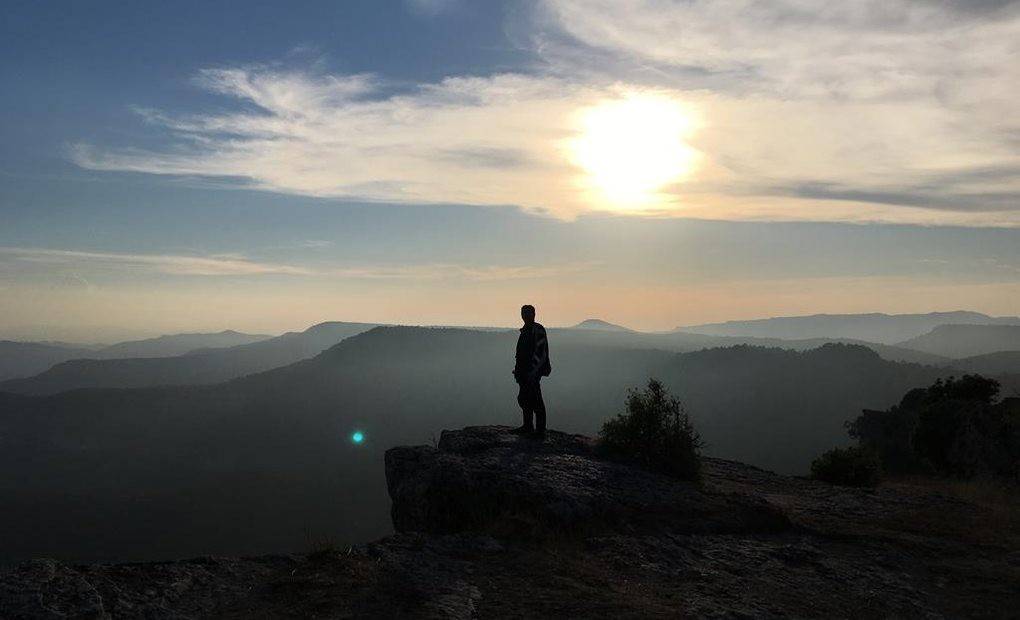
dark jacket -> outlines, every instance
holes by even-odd
[[[537,322],[521,327],[516,349],[514,376],[518,382],[533,381],[543,376],[547,376],[552,372],[549,357],[548,341],[545,328]]]

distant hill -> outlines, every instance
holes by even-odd
[[[260,341],[271,337],[266,335],[250,335],[228,330],[211,334],[178,334],[143,340],[123,342],[112,345],[80,345],[56,342],[24,342],[0,341],[0,382],[15,378],[30,377],[68,360],[94,359],[116,359],[134,357],[145,357],[154,358],[180,355],[205,347],[226,347]]]
[[[991,353],[1020,350],[1020,325],[974,325],[952,324],[937,327],[923,335],[902,342],[897,346],[934,354],[957,358],[976,356]]]
[[[574,326],[570,329],[598,330],[605,331],[610,331],[631,332],[631,329],[604,321],[600,319],[590,318],[592,319],[587,319]]]
[[[678,327],[676,331],[723,336],[748,336],[766,338],[797,339],[820,338],[845,338],[884,344],[895,344],[922,335],[943,324],[967,324],[990,325],[997,324],[1020,325],[1020,317],[992,317],[976,312],[959,311],[921,314],[907,314],[893,315],[876,313],[868,314],[848,314],[836,315],[822,314],[806,316],[782,317]]]
[[[260,372],[312,357],[348,337],[369,330],[377,325],[358,323],[328,322],[313,326],[302,332],[292,332],[276,337],[236,346],[216,349],[199,349],[179,356],[117,359],[76,359],[60,363],[35,376],[0,382],[0,391],[26,394],[47,395],[73,389],[110,387],[115,388],[133,388],[178,385],[196,385],[216,383],[253,373]]]
[[[111,390],[76,390],[42,398],[0,393],[0,470],[23,472],[23,476],[0,478],[0,563],[39,555],[72,560],[145,559],[307,549],[309,539],[365,540],[388,532],[389,499],[383,483],[382,452],[391,445],[429,442],[438,429],[485,423],[519,424],[516,389],[509,372],[517,330],[496,332],[382,326],[348,338],[311,359],[215,385]],[[843,424],[864,408],[881,409],[896,403],[906,391],[953,372],[942,368],[889,362],[863,346],[832,344],[808,351],[742,346],[680,354],[611,344],[625,333],[561,330],[551,333],[553,374],[543,385],[553,429],[592,434],[605,419],[621,411],[628,388],[642,386],[651,375],[662,379],[686,404],[707,443],[707,454],[743,459],[763,467],[802,474],[819,451],[848,441]],[[356,446],[348,440],[354,429],[364,433],[365,440]]]
[[[762,338],[739,336],[715,336],[683,332],[649,333],[631,331],[589,330],[579,330],[572,328],[550,329],[556,340],[583,341],[591,345],[603,346],[658,349],[679,352],[691,352],[704,349],[745,345],[779,348],[800,351],[813,349],[829,344],[844,344],[861,345],[872,349],[883,358],[892,361],[947,366],[951,360],[946,357],[899,347],[850,339],[830,338],[818,338],[790,340],[775,338]]]
[[[91,355],[94,351],[89,348],[61,344],[49,343],[5,341],[0,341],[0,381],[18,377],[30,376],[43,371],[58,363],[71,359]]]
[[[211,333],[190,333],[166,335],[142,340],[121,342],[99,350],[89,356],[99,359],[149,358],[179,356],[198,349],[229,347],[263,341],[273,336],[267,335],[246,334],[231,330],[226,330],[221,332]]]
[[[982,374],[988,376],[993,376],[1015,374],[1020,375],[1020,351],[1001,351],[952,360],[952,366],[966,372]]]
[[[988,353],[953,360],[953,367],[969,372],[974,372],[988,376],[996,376],[1004,374],[1020,374],[1020,351],[999,351],[995,353]]]

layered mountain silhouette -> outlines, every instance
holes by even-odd
[[[999,352],[991,353],[954,360],[952,366],[967,372],[991,376],[1008,375],[1020,375],[1020,351],[1001,351]]]
[[[604,331],[614,331],[631,332],[631,329],[596,318],[591,318],[580,322],[572,327],[573,329],[599,330]]]
[[[676,352],[691,352],[703,349],[747,345],[762,347],[772,347],[800,351],[817,348],[829,344],[845,344],[866,346],[887,360],[937,365],[948,365],[951,360],[946,357],[900,347],[842,338],[781,339],[740,336],[715,336],[683,332],[653,333],[630,331],[567,328],[552,330],[556,334],[569,339],[581,339],[594,345],[661,349]]]
[[[49,368],[54,365],[69,359],[85,357],[94,353],[93,349],[61,344],[40,343],[34,342],[0,341],[0,381],[12,378],[33,375]]]
[[[41,398],[0,393],[0,468],[23,473],[0,481],[0,530],[9,533],[0,540],[0,562],[43,555],[72,560],[149,559],[204,554],[242,554],[287,550],[306,545],[310,536],[328,535],[343,540],[363,540],[386,533],[389,502],[382,481],[382,450],[398,443],[428,443],[435,429],[483,423],[516,423],[519,416],[511,373],[516,332],[433,328],[379,327],[348,338],[310,359],[214,385],[127,389],[75,390]],[[954,372],[944,368],[891,362],[862,346],[831,344],[807,351],[741,346],[684,353],[633,347],[627,333],[550,330],[554,373],[544,388],[553,428],[593,434],[605,419],[621,411],[627,390],[657,376],[682,397],[708,444],[707,453],[792,473],[803,473],[818,452],[847,441],[843,423],[864,408],[882,409],[898,401],[904,392]],[[354,430],[364,433],[362,444],[348,441]]]
[[[30,394],[52,394],[73,389],[103,387],[129,388],[177,385],[197,385],[215,383],[282,366],[314,356],[345,338],[371,329],[375,324],[335,322],[327,322],[313,326],[302,332],[289,332],[280,336],[231,347],[198,349],[181,356],[97,360],[93,359],[77,359],[60,363],[37,376],[0,382],[0,391]]]
[[[108,346],[100,345],[91,346],[60,343],[0,341],[0,382],[11,378],[31,376],[44,371],[56,364],[73,359],[92,359],[149,358],[177,356],[205,348],[231,347],[265,340],[272,336],[247,334],[229,330],[215,333],[195,333],[166,335],[155,338],[123,342]]]
[[[185,333],[159,336],[155,338],[122,342],[97,350],[92,357],[100,359],[169,357],[181,355],[194,351],[207,348],[220,348],[248,344],[268,339],[273,336],[258,334],[248,334],[230,330],[214,333]]]
[[[939,326],[927,333],[900,343],[899,346],[933,354],[956,358],[982,355],[1007,351],[1020,351],[1020,325],[983,325],[949,324]]]
[[[0,391],[34,394],[51,394],[86,387],[139,387],[214,383],[292,363],[314,355],[343,338],[374,326],[374,324],[326,322],[300,332],[291,332],[275,338],[230,331],[208,334],[178,334],[105,346],[86,347],[59,343],[0,342]],[[625,340],[607,340],[606,344],[687,352],[707,348],[746,344],[804,350],[830,343],[861,344],[874,350],[887,360],[949,366],[950,359],[1002,351],[1004,347],[1020,350],[1020,343],[1010,338],[1000,339],[995,329],[966,331],[967,324],[1009,325],[1020,320],[1014,317],[991,317],[974,311],[909,315],[862,314],[786,317],[693,326],[666,333],[643,333],[593,317],[563,331],[610,332]],[[896,341],[897,336],[931,327],[935,332],[926,337],[930,330],[892,345],[884,344],[882,339]],[[1000,357],[991,367],[998,372],[1013,372],[1015,367]],[[952,329],[941,329],[943,320],[963,322],[954,336]],[[863,339],[840,334],[857,334],[873,338]],[[952,364],[959,369],[971,368],[965,364]],[[249,346],[261,342],[267,343],[261,347]]]
[[[846,338],[884,344],[896,344],[924,334],[941,325],[951,324],[998,325],[1020,325],[1020,317],[992,317],[981,313],[966,311],[892,315],[879,313],[863,314],[822,314],[806,316],[780,317],[742,321],[735,321],[680,327],[677,331],[724,336],[749,336],[767,338],[796,339],[813,338]]]
[[[314,326],[303,332],[294,332],[252,344],[222,349],[200,350],[179,357],[108,360],[75,360],[61,363],[35,376],[0,383],[0,391],[40,395],[53,394],[72,389],[103,387],[147,387],[171,385],[193,385],[215,383],[289,364],[315,355],[345,338],[373,328],[374,324],[330,322]],[[948,358],[903,348],[844,340],[822,339],[794,340],[707,336],[698,334],[672,333],[660,334],[635,332],[625,329],[573,328],[553,329],[556,338],[579,344],[689,352],[707,348],[747,344],[801,350],[816,348],[829,343],[864,344],[889,360],[948,366]],[[487,327],[484,331],[504,331]]]

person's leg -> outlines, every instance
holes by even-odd
[[[532,419],[533,415],[532,395],[527,383],[522,381],[519,385],[518,403],[522,410],[523,418],[523,425],[516,430],[522,432],[532,432],[534,428]]]
[[[540,381],[536,380],[534,384],[534,390],[532,404],[535,416],[535,430],[539,433],[544,433],[546,428],[546,411],[540,385]]]

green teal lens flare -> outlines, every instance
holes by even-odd
[[[358,444],[362,443],[364,440],[364,434],[360,431],[356,431],[351,435],[351,439],[353,443]]]

